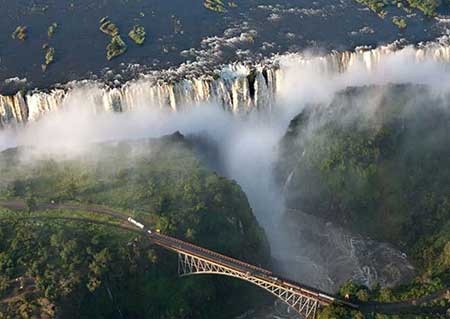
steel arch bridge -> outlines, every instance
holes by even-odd
[[[281,277],[265,269],[215,252],[204,248],[152,230],[130,217],[128,218],[121,214],[110,209],[98,206],[87,206],[82,208],[92,212],[109,216],[129,223],[128,225],[122,224],[111,224],[105,221],[74,217],[31,216],[15,218],[13,220],[42,220],[42,219],[85,222],[112,226],[146,235],[154,244],[177,253],[178,257],[178,274],[182,277],[192,275],[210,274],[228,276],[249,282],[267,291],[288,305],[305,319],[315,319],[319,308],[334,303],[359,310],[359,306],[338,298],[316,289]],[[81,208],[77,205],[41,204],[38,208],[45,209],[59,209],[76,210]],[[20,202],[0,203],[0,206],[15,210],[23,209],[27,206]],[[7,220],[12,218],[0,218],[0,221]]]
[[[178,274],[182,277],[192,275],[210,274],[227,276],[237,278],[251,283],[267,291],[291,307],[293,310],[306,319],[312,319],[316,318],[319,307],[326,306],[336,303],[348,307],[357,309],[358,306],[321,291],[296,282],[294,282],[276,275],[270,271],[250,264],[215,252],[172,237],[155,232],[147,228],[142,224],[129,217],[128,221],[146,233],[155,244],[172,251],[178,254]]]
[[[279,277],[270,271],[189,243],[178,239],[155,232],[147,228],[142,224],[118,211],[103,206],[93,205],[38,203],[37,210],[83,210],[111,217],[121,222],[116,223],[83,217],[45,216],[12,216],[0,217],[0,222],[33,220],[37,221],[54,220],[90,223],[119,228],[124,230],[146,235],[151,242],[166,249],[176,252],[178,256],[178,272],[181,277],[192,275],[208,274],[229,276],[249,282],[269,292],[288,305],[301,316],[307,319],[314,319],[319,308],[335,303],[341,306],[357,309],[365,313],[376,313],[395,314],[410,310],[415,311],[423,304],[441,297],[450,292],[447,288],[427,296],[395,303],[362,303],[354,304],[307,286]],[[0,201],[0,207],[15,211],[25,210],[28,206],[22,201]],[[447,307],[435,310],[431,314],[447,314]]]
[[[201,258],[185,253],[178,253],[178,270],[180,277],[191,275],[207,274],[222,275],[233,277],[249,282],[267,291],[288,305],[305,318],[315,318],[319,306],[329,304],[326,302],[320,301],[312,296],[297,289],[285,287],[279,284],[268,281],[253,275],[248,272],[245,273],[213,262],[207,261]]]

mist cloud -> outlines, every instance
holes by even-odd
[[[140,101],[141,105],[135,105],[132,110],[122,113],[113,113],[101,111],[94,98],[85,98],[90,94],[94,94],[92,90],[82,89],[65,102],[61,110],[50,112],[37,122],[29,123],[26,127],[13,130],[7,129],[0,132],[0,149],[21,145],[33,146],[33,157],[40,154],[69,155],[89,150],[96,143],[106,141],[155,137],[179,131],[184,135],[204,135],[217,143],[225,163],[223,174],[238,181],[246,193],[259,221],[266,231],[272,246],[273,255],[282,262],[296,259],[288,265],[299,265],[302,261],[312,262],[305,256],[299,256],[297,252],[291,250],[295,240],[283,227],[281,219],[284,208],[282,191],[275,181],[273,174],[273,166],[277,158],[277,144],[285,132],[290,120],[307,105],[314,104],[328,105],[337,92],[350,86],[383,85],[390,83],[404,83],[425,84],[431,86],[437,95],[450,91],[450,72],[449,67],[432,59],[417,60],[417,50],[408,48],[395,53],[380,57],[375,65],[368,65],[366,60],[355,61],[342,73],[333,72],[327,68],[323,57],[289,55],[280,58],[280,66],[285,74],[278,88],[277,102],[269,116],[259,116],[254,114],[247,116],[235,116],[225,111],[217,104],[205,104],[179,107],[184,111],[175,112],[152,105],[147,105],[145,101]],[[373,95],[358,112],[364,111],[369,117],[381,102],[382,90],[378,97]],[[312,273],[318,270],[311,266],[310,280],[316,280]],[[312,284],[302,272],[302,278],[295,278]],[[329,288],[329,282],[323,282],[322,288]]]

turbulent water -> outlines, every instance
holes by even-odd
[[[0,96],[0,127],[8,126],[36,121],[46,114],[64,107],[65,102],[82,90],[85,97],[94,107],[94,111],[123,112],[141,107],[166,108],[177,111],[190,106],[208,102],[218,103],[226,110],[236,113],[247,113],[253,110],[270,109],[273,105],[273,98],[282,90],[289,68],[285,66],[295,64],[305,67],[309,65],[321,75],[343,73],[354,66],[369,72],[388,59],[394,60],[406,56],[413,63],[428,61],[450,62],[450,42],[448,38],[443,38],[439,41],[416,46],[402,46],[400,42],[374,49],[360,48],[353,51],[337,52],[313,58],[305,54],[292,54],[277,57],[258,65],[247,65],[237,64],[224,66],[211,75],[195,78],[177,79],[178,74],[185,74],[187,70],[179,70],[148,75],[142,75],[140,79],[129,82],[117,88],[106,87],[101,82],[87,81],[76,81],[46,92],[29,92],[25,94],[20,92],[12,96]],[[301,78],[303,74],[297,74]]]
[[[182,70],[143,75],[138,79],[111,89],[100,82],[77,81],[43,92],[20,92],[12,96],[0,96],[0,149],[21,144],[29,144],[46,148],[58,144],[73,149],[74,144],[116,139],[160,135],[178,130],[187,135],[205,136],[216,144],[224,162],[221,173],[237,180],[244,190],[259,221],[264,228],[270,241],[276,269],[302,282],[327,290],[333,290],[345,280],[352,277],[368,285],[378,282],[388,285],[397,283],[412,273],[412,268],[401,253],[388,245],[348,234],[344,230],[304,215],[300,225],[285,220],[282,187],[276,184],[273,174],[273,165],[277,158],[276,146],[291,120],[306,103],[327,102],[338,91],[349,86],[411,82],[450,87],[450,40],[444,37],[438,41],[415,46],[396,43],[374,49],[360,48],[350,52],[335,52],[321,56],[304,53],[279,56],[257,65],[234,64],[222,67],[205,76],[177,78],[177,74],[187,74],[186,70]],[[387,264],[397,271],[386,273],[383,267]]]

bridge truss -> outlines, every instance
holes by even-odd
[[[178,251],[178,272],[181,277],[185,276],[199,274],[208,274],[223,275],[237,278],[251,283],[264,289],[274,295],[292,308],[305,319],[315,319],[318,308],[321,304],[318,300],[297,288],[287,287],[271,278],[265,278],[261,275],[255,275],[250,272],[240,271],[188,253]]]

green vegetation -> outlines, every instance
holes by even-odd
[[[49,46],[47,42],[41,47],[44,49],[45,53],[45,61],[41,66],[42,70],[45,71],[50,64],[54,62],[54,58],[55,50],[54,48]],[[27,27],[25,26],[18,26],[14,32],[13,31],[12,37],[13,39],[17,39],[23,41],[26,39],[27,35]],[[47,34],[49,39],[52,38],[58,26],[59,25],[55,22],[48,27]]]
[[[110,21],[108,17],[102,17],[100,21],[100,25],[99,29],[104,33],[112,37],[118,36],[119,34],[119,30],[117,26],[112,22]]]
[[[337,305],[333,305],[322,310],[318,317],[319,319],[344,318],[389,319],[399,319],[404,318],[413,319],[443,319],[448,317],[450,306],[450,295],[446,292],[446,288],[439,279],[435,279],[428,282],[415,282],[409,285],[402,286],[395,289],[375,287],[372,289],[349,282],[343,285],[339,292],[340,297],[349,299],[352,303],[369,302],[361,311],[346,309]],[[397,305],[398,309],[390,311],[396,314],[383,314],[371,309],[370,303],[389,303]],[[421,307],[408,312],[408,305]]]
[[[43,65],[42,63],[42,70],[45,71],[50,64],[54,62],[55,49],[47,44],[45,44],[44,43],[43,48],[45,52],[45,60]]]
[[[144,43],[146,37],[146,33],[144,27],[139,25],[134,25],[132,31],[131,29],[128,35],[136,44],[141,45]]]
[[[307,125],[316,123],[315,113],[306,110],[293,120],[280,148],[281,152],[279,170],[281,182],[285,181],[288,175],[293,176],[287,190],[288,205],[315,214],[344,226],[354,232],[366,235],[379,240],[388,241],[406,252],[417,268],[418,276],[411,284],[393,289],[385,289],[361,292],[355,291],[349,293],[351,298],[384,301],[401,301],[424,296],[450,286],[450,196],[448,186],[450,182],[450,151],[448,147],[450,136],[449,128],[450,114],[443,98],[433,94],[424,86],[387,86],[350,89],[337,95],[328,109],[333,111],[327,114],[329,120],[320,119],[321,126],[316,126],[312,135]],[[344,316],[330,316],[321,318],[349,318]],[[368,101],[380,101],[378,105],[368,104]]]
[[[400,18],[396,16],[395,15],[392,19],[392,22],[397,26],[398,26],[399,29],[403,29],[407,27],[407,24],[405,19],[404,18]]]
[[[394,7],[403,8],[406,12],[410,12],[412,8],[413,9],[417,9],[427,16],[435,16],[436,12],[440,5],[443,5],[441,1],[437,0],[383,0],[385,1],[377,0],[355,0],[359,3],[365,5],[373,11],[382,17],[383,17],[387,14],[386,10],[390,7]]]
[[[326,307],[321,311],[319,313],[317,318],[320,319],[336,319],[340,318],[345,319],[364,319],[365,317],[360,311],[352,310],[334,305],[328,307]]]
[[[204,7],[208,9],[209,10],[220,13],[228,12],[227,11],[224,4],[222,0],[204,0],[204,4],[203,2]]]
[[[55,22],[53,23],[48,27],[47,34],[49,38],[52,38],[58,26],[59,25]]]
[[[23,41],[26,39],[27,35],[27,27],[25,26],[17,26],[17,27],[13,33],[11,35],[13,39],[17,39],[21,41]]]
[[[426,16],[431,16],[435,15],[436,9],[445,1],[433,0],[407,0],[407,2],[412,8],[416,8],[423,12]]]
[[[125,53],[127,49],[127,46],[120,36],[118,27],[110,21],[108,17],[103,17],[100,21],[100,30],[111,37],[111,41],[106,48],[106,56],[108,60],[110,60]]]
[[[37,211],[37,203],[70,203],[78,205],[99,205],[134,216],[146,224],[174,236],[232,256],[264,265],[268,259],[268,250],[264,235],[253,216],[245,195],[237,184],[205,169],[196,159],[190,147],[179,134],[161,139],[96,145],[81,155],[57,160],[44,156],[31,162],[19,160],[22,150],[13,149],[0,154],[0,200],[27,200],[29,211],[15,212],[0,208],[0,318],[30,318],[34,315],[39,318],[118,318],[120,313],[126,318],[229,318],[245,310],[248,305],[261,299],[260,290],[238,280],[209,276],[177,277],[177,256],[154,245],[144,238],[118,228],[72,221],[60,221],[48,219],[57,216],[83,217],[119,225],[123,223],[110,217],[82,211]],[[27,216],[39,216],[49,220],[24,221],[19,219]],[[18,286],[17,281],[28,281],[21,290]]]
[[[107,45],[107,51],[106,56],[108,60],[114,59],[113,58],[121,55],[126,52],[127,48],[127,46],[124,42],[119,35],[118,35],[111,38],[111,42]]]
[[[220,13],[224,13],[227,12],[226,5],[226,4],[224,4],[223,0],[204,0],[203,4],[205,8],[207,8],[209,10]],[[234,8],[238,7],[237,3],[233,1],[231,1],[227,3],[227,5],[229,8]]]
[[[436,15],[436,12],[439,7],[444,5],[443,1],[435,0],[386,0],[382,1],[378,0],[356,0],[357,2],[367,6],[369,8],[383,18],[388,14],[389,9],[395,7],[404,10],[407,14],[411,13],[415,9],[420,11],[426,16],[431,17]],[[406,18],[404,17],[392,16],[392,22],[400,29],[405,29],[407,26]]]
[[[377,13],[379,15],[383,17],[384,17],[386,13],[383,9],[385,8],[386,4],[384,1],[374,0],[356,0],[356,2],[360,3],[365,5],[373,11]]]

